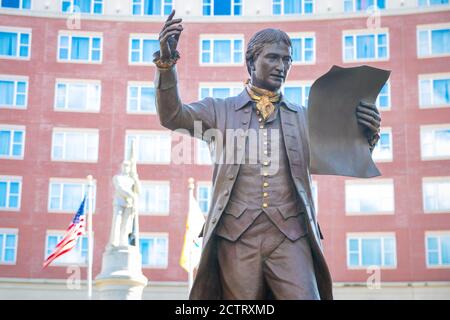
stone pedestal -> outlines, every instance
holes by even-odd
[[[107,248],[103,255],[102,264],[102,270],[95,280],[95,285],[99,292],[100,299],[105,300],[141,300],[143,290],[147,284],[148,280],[142,273],[141,262],[141,257],[138,249],[134,246],[125,246],[121,247],[111,247]]]

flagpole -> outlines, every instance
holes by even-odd
[[[87,175],[88,183],[88,202],[89,200],[88,220],[87,230],[88,236],[88,269],[87,273],[88,291],[88,299],[91,300],[92,298],[92,276],[93,254],[93,244],[92,229],[93,231],[92,224],[93,201],[93,179],[92,175]]]
[[[188,264],[189,268],[188,277],[188,292],[190,293],[193,283],[193,277],[192,258],[192,247],[193,246],[189,245],[189,253]],[[189,208],[191,208],[193,204],[190,203],[194,193],[194,177],[193,179],[192,177],[188,179],[189,185]]]

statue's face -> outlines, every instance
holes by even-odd
[[[292,62],[291,51],[289,46],[282,42],[277,43],[270,43],[264,46],[262,51],[253,63],[251,75],[253,85],[271,91],[277,91],[285,81]]]

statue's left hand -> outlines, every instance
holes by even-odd
[[[374,136],[380,132],[381,119],[379,111],[377,109],[375,104],[368,103],[361,100],[356,109],[356,115],[358,123],[362,125],[366,128],[366,134],[368,139],[370,139]]]

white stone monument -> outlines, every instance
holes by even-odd
[[[137,173],[135,154],[135,142],[133,141],[131,148],[131,153],[130,160],[125,160],[122,164],[121,172],[113,177],[113,182],[115,190],[113,204],[114,212],[110,238],[103,255],[102,266],[101,272],[96,278],[95,284],[99,292],[100,299],[105,300],[138,300],[142,299],[142,293],[148,281],[146,277],[142,274],[142,265],[139,247],[138,199],[140,188],[140,184]]]

